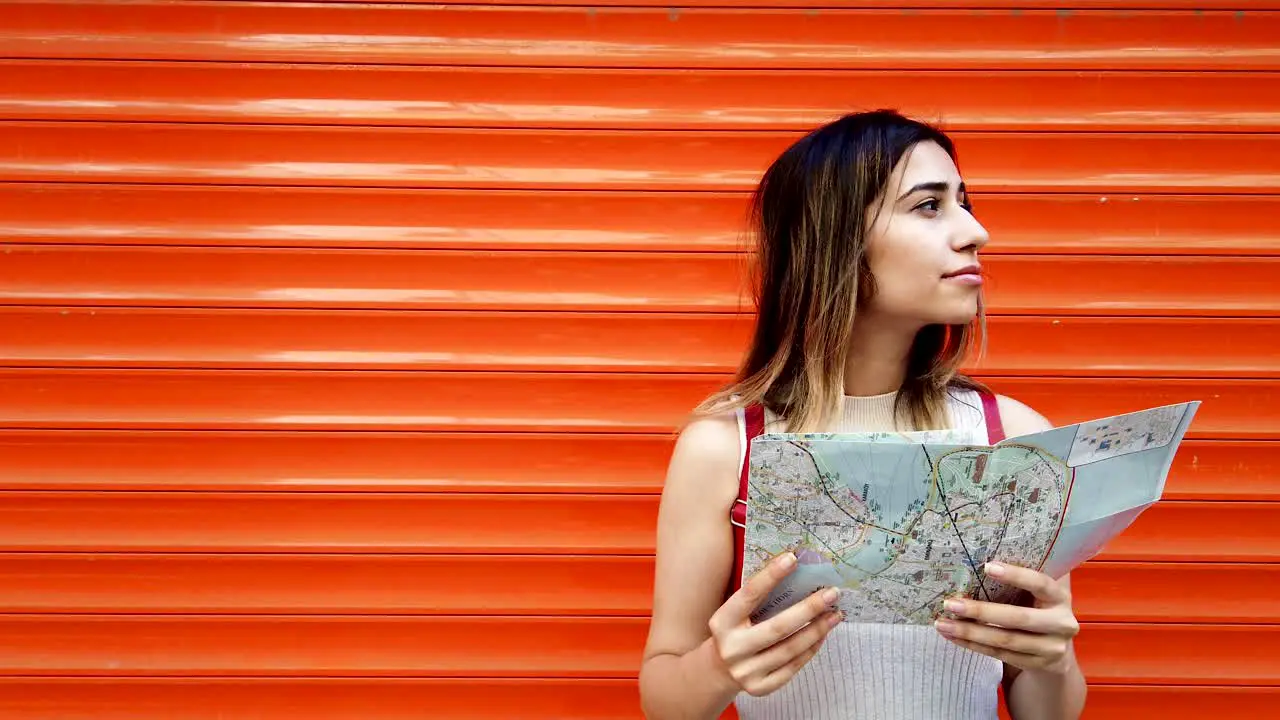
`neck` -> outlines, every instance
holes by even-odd
[[[867,313],[857,317],[849,343],[849,350],[843,378],[845,395],[857,397],[875,396],[894,392],[900,389],[905,379],[907,361],[911,348],[919,329]]]

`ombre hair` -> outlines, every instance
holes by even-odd
[[[755,322],[753,338],[733,381],[701,403],[694,413],[704,415],[760,403],[786,419],[789,432],[820,431],[840,409],[849,340],[858,312],[877,291],[867,260],[868,210],[879,201],[898,162],[918,143],[933,141],[955,160],[954,143],[940,129],[887,110],[848,115],[810,132],[787,149],[767,169],[754,194],[751,209],[751,228],[756,244],[753,260]],[[909,353],[904,382],[897,395],[895,408],[898,421],[906,420],[913,429],[933,429],[947,426],[946,395],[951,388],[984,389],[981,384],[959,372],[974,344],[985,335],[985,318],[980,300],[977,315],[969,324],[927,325],[917,334]]]

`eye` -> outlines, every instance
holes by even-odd
[[[929,198],[916,205],[912,210],[920,211],[924,211],[928,213],[937,213],[940,209],[940,201],[936,198]]]

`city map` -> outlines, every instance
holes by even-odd
[[[1172,460],[1200,402],[1171,405],[1007,439],[993,446],[959,442],[964,436],[950,432],[829,434],[765,434],[751,442],[743,579],[748,578],[779,553],[795,551],[800,564],[757,610],[752,620],[764,621],[820,588],[839,586],[846,622],[928,624],[939,616],[944,599],[960,595],[996,602],[1017,602],[1021,591],[984,576],[982,565],[992,560],[1029,567],[1058,578],[1091,557],[1161,497]]]

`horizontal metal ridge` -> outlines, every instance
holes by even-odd
[[[748,248],[746,193],[587,191],[539,191],[189,186],[175,185],[0,183],[0,229],[9,243],[289,247],[332,247],[406,249],[738,252]],[[1154,195],[974,193],[976,213],[993,238],[983,254],[1280,255],[1280,232],[1268,218],[1280,214],[1280,198],[1260,195]]]
[[[695,405],[729,379],[727,375],[556,373],[277,371],[0,369],[0,429],[285,430],[592,432],[668,433],[688,420]],[[1190,439],[1280,439],[1280,382],[1270,380],[1105,378],[1030,378],[981,376],[996,390],[1030,404],[1055,424],[1068,424],[1173,403],[1202,399],[1203,404],[1189,431]]]
[[[1169,131],[1247,132],[1280,130],[1280,73],[1219,72],[804,70],[730,71],[723,70],[436,67],[33,60],[0,60],[0,119],[328,125],[434,126],[511,128],[805,130],[852,110],[891,107],[954,130]]]
[[[114,58],[193,60],[545,66],[745,67],[1045,68],[1274,69],[1280,66],[1273,39],[1280,35],[1280,13],[1203,10],[1114,12],[1102,10],[930,9],[913,12],[896,9],[597,8],[493,5],[484,7],[379,4],[199,2],[169,3],[149,0],[140,2],[69,2],[56,4],[12,1],[0,4],[0,46],[10,58]]]
[[[0,306],[0,335],[11,338],[0,357],[0,367],[68,367],[353,370],[449,370],[733,373],[748,342],[753,319],[746,315],[567,312],[398,311],[186,309]],[[986,354],[967,363],[965,370],[998,375],[1280,378],[1280,319],[1009,316],[989,316]]]
[[[798,132],[730,131],[547,130],[239,125],[0,121],[0,181],[51,182],[569,190],[743,191],[754,189],[767,165],[800,136]],[[959,131],[952,133],[967,184],[977,192],[1174,193],[1268,194],[1280,190],[1280,135],[1264,133],[1015,133]]]
[[[532,615],[649,616],[652,601],[653,561],[649,556],[606,556],[301,554],[123,554],[97,553],[0,553],[0,613],[259,614],[300,615]],[[1280,564],[1106,562],[1090,561],[1072,572],[1073,607],[1082,621],[1280,624]],[[517,593],[493,593],[493,578],[521,590]],[[1232,603],[1220,602],[1223,587],[1231,587]]]
[[[399,492],[651,494],[660,492],[675,439],[670,433],[640,434],[598,433],[369,432],[41,430],[0,430],[0,475],[9,489],[25,490],[316,492]],[[1164,496],[1169,499],[1221,501],[1280,500],[1280,442],[1186,440],[1176,455]]]
[[[258,676],[323,675],[333,677],[534,677],[635,678],[649,621],[642,618],[414,618],[252,617],[0,616],[0,631],[7,640],[0,652],[0,675],[181,676]],[[1280,626],[1086,624],[1076,642],[1077,653],[1090,678],[1101,683],[1241,685],[1280,685]]]
[[[7,491],[0,509],[0,550],[8,552],[265,553],[330,553],[586,555],[651,555],[654,551],[654,528],[660,499],[655,495],[344,493],[160,493]],[[1207,502],[1169,501],[1151,506],[1101,552],[1099,559],[1159,562],[1280,562],[1280,502]]]
[[[643,313],[687,312],[744,315],[752,312],[750,268],[744,256],[725,253],[682,253],[504,252],[391,250],[12,245],[0,257],[0,304],[102,307],[620,312]],[[1051,255],[984,255],[984,306],[992,315],[1169,316],[1280,317],[1280,257]]]
[[[642,720],[634,679],[535,679],[347,678],[325,677],[293,678],[138,678],[134,677],[0,678],[0,710],[8,720],[48,720],[51,714],[77,714],[97,720],[169,720],[178,715],[196,720],[251,716],[265,720],[294,720],[301,715],[313,720],[347,720],[366,716],[373,706],[385,720],[417,720],[426,706],[453,720],[490,720],[496,715],[533,720]],[[1149,713],[1164,720],[1201,720],[1205,717],[1241,718],[1266,716],[1280,701],[1280,687],[1171,686],[1177,676],[1147,685],[1117,685],[1095,677],[1089,686],[1089,717],[1101,720],[1128,720]]]

